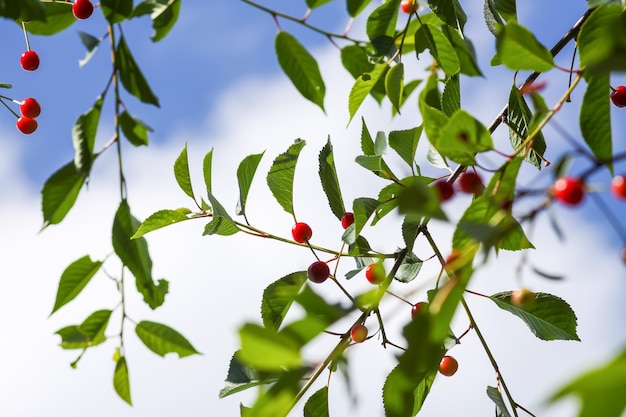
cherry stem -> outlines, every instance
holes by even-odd
[[[11,108],[6,104],[4,100],[7,97],[1,96],[0,97],[0,103],[6,107],[16,118],[19,118],[21,116],[18,114]]]
[[[21,22],[25,39],[27,50],[28,51],[32,50],[31,49],[28,36],[25,25],[25,22],[23,21]]]

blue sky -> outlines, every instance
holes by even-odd
[[[77,355],[59,348],[55,330],[80,321],[95,309],[114,307],[118,296],[112,283],[99,275],[74,302],[49,318],[60,273],[71,262],[86,254],[100,260],[110,252],[110,225],[118,200],[115,159],[112,153],[98,161],[90,185],[64,223],[37,234],[41,224],[39,189],[50,173],[73,158],[70,132],[77,115],[87,110],[104,87],[108,74],[108,52],[104,47],[84,69],[76,64],[85,54],[75,30],[101,35],[105,29],[98,9],[93,17],[52,38],[30,37],[43,62],[38,72],[26,73],[18,65],[25,43],[19,26],[2,20],[2,81],[13,83],[14,98],[35,96],[43,106],[39,130],[29,137],[18,134],[11,114],[0,115],[0,213],[0,256],[5,268],[0,277],[0,333],[7,342],[0,344],[0,414],[15,417],[40,415],[95,416],[236,416],[239,402],[249,401],[249,394],[217,400],[231,354],[237,347],[236,327],[245,321],[257,321],[261,290],[274,279],[309,266],[310,253],[245,237],[201,237],[203,223],[184,224],[148,235],[156,275],[170,279],[171,291],[164,306],[152,313],[132,293],[128,298],[132,317],[163,322],[181,331],[204,355],[179,360],[174,357],[160,358],[148,351],[130,333],[127,348],[134,404],[132,409],[117,398],[112,387],[114,341],[92,349],[74,371],[68,365]],[[346,201],[376,192],[374,181],[352,162],[358,150],[359,122],[346,127],[350,76],[340,67],[338,51],[322,37],[285,22],[283,28],[291,31],[317,56],[328,88],[327,115],[300,97],[281,71],[272,51],[276,28],[270,16],[236,1],[183,3],[179,24],[165,40],[152,45],[149,21],[145,18],[124,27],[129,46],[162,104],[159,110],[127,98],[129,110],[154,128],[149,149],[124,148],[130,203],[136,216],[142,218],[160,209],[190,205],[173,178],[171,165],[187,141],[195,185],[201,190],[201,159],[214,147],[214,192],[228,209],[234,209],[236,198],[235,166],[247,155],[267,150],[249,199],[253,222],[287,237],[292,222],[266,191],[262,176],[275,156],[299,136],[308,140],[297,173],[296,209],[314,228],[316,237],[332,246],[339,234],[316,180],[316,155],[330,133]],[[582,343],[538,342],[520,322],[480,300],[468,299],[518,401],[546,417],[572,416],[573,401],[545,409],[544,400],[557,384],[608,357],[623,343],[623,324],[615,317],[623,317],[624,267],[617,258],[618,238],[588,201],[579,209],[554,208],[558,219],[567,225],[565,243],[556,240],[545,218],[535,227],[533,264],[568,277],[559,284],[525,274],[524,283],[535,290],[556,293],[568,301],[578,314]],[[422,415],[488,415],[493,409],[483,390],[494,383],[493,372],[474,337],[453,349],[461,365],[455,378],[438,379]],[[463,102],[487,124],[502,107],[511,76],[487,66],[495,45],[481,20],[483,6],[465,2],[470,20],[468,32],[477,47],[482,69],[490,74],[485,80],[475,80],[463,93]],[[381,416],[380,387],[393,359],[374,342],[355,348],[353,362],[360,405],[354,415],[339,377],[333,379],[331,401],[335,415]],[[520,22],[539,31],[540,40],[551,46],[585,10],[585,2],[558,1],[542,6],[519,4]],[[473,283],[475,290],[489,293],[515,288],[516,254],[503,254],[500,261],[482,272]],[[362,110],[372,131],[415,126],[411,108],[402,118],[391,120],[389,107],[366,103]],[[340,3],[322,6],[310,19],[338,31],[344,30],[345,14]],[[367,235],[393,251],[399,240],[397,218]],[[550,74],[546,100],[552,104],[563,91],[563,74]],[[299,16],[305,12],[304,2],[273,1],[264,4]],[[623,117],[613,108],[616,147],[624,150]],[[105,112],[97,141],[101,146],[111,136],[111,120]],[[390,304],[389,317],[399,330],[408,311]],[[550,130],[552,159],[565,148],[565,141]],[[577,136],[577,122],[566,109],[558,120]],[[437,223],[435,236],[443,245],[450,240],[451,228]],[[530,173],[528,179],[548,184],[550,172]],[[625,205],[608,200],[616,213],[624,213]],[[425,268],[422,274],[427,286],[435,271]],[[461,332],[466,324],[461,316],[454,327]],[[449,208],[453,217],[460,215],[460,206]],[[410,67],[418,74],[423,62]],[[571,55],[566,54],[560,64],[567,65]],[[606,174],[594,180],[606,181]]]

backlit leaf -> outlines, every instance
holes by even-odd
[[[169,353],[176,353],[181,358],[199,353],[184,336],[175,330],[165,325],[159,323],[148,321],[140,321],[135,328],[135,332],[144,345],[160,356],[164,356]]]
[[[343,200],[335,166],[334,159],[333,148],[329,137],[327,142],[320,152],[318,160],[319,160],[319,174],[322,186],[323,189],[327,197],[331,210],[336,217],[340,219],[346,211]]]
[[[263,384],[273,383],[277,380],[277,376],[272,374],[261,374],[255,369],[242,363],[237,357],[238,353],[236,352],[231,359],[227,376],[224,387],[219,391],[219,399],[242,391]]]
[[[245,158],[242,161],[239,165],[237,171],[237,176],[239,188],[239,196],[236,209],[236,214],[246,216],[245,211],[247,199],[251,184],[259,164],[264,153],[256,154],[249,155]]]
[[[377,64],[369,73],[364,73],[356,79],[349,96],[349,106],[350,122],[365,99],[372,91],[375,87],[388,68],[387,64]]]
[[[422,131],[422,125],[414,128],[406,130],[392,131],[389,134],[389,145],[402,159],[405,162],[411,167],[414,165],[416,150]]]
[[[274,197],[281,206],[287,213],[294,214],[293,201],[293,187],[296,164],[300,153],[306,142],[298,138],[288,149],[286,152],[279,155],[274,160],[267,177],[267,183]]]
[[[87,112],[80,115],[77,119],[72,130],[72,139],[75,152],[74,162],[77,169],[81,174],[89,175],[94,159],[94,147],[103,101],[103,97],[99,96],[93,106]]]
[[[506,25],[498,26],[497,30],[496,47],[496,55],[494,59],[502,63],[508,68],[512,70],[528,70],[540,72],[548,71],[554,67],[554,61],[551,52],[537,40],[531,31],[514,21],[510,21]]]
[[[131,52],[126,42],[124,37],[121,37],[117,46],[115,57],[117,68],[120,78],[125,89],[141,101],[145,103],[154,105],[160,107],[158,98],[154,94],[142,73]]]
[[[138,229],[131,237],[131,239],[136,239],[148,233],[161,228],[189,219],[184,211],[178,210],[161,210],[151,215],[140,225]]]
[[[404,81],[404,67],[402,63],[398,63],[390,68],[385,77],[385,84],[387,95],[390,101],[399,114],[403,95]]]
[[[300,343],[292,338],[285,335],[255,324],[247,323],[239,330],[241,342],[241,349],[238,353],[237,358],[246,364],[260,371],[278,372],[285,369],[299,367],[302,361],[300,354]]]
[[[135,146],[144,146],[148,145],[148,132],[153,132],[152,128],[130,114],[126,111],[123,111],[120,116],[119,121],[122,131],[129,142]]]
[[[183,191],[186,194],[194,200],[194,193],[192,187],[189,169],[188,160],[187,144],[186,143],[183,149],[177,158],[174,164],[174,170],[175,178],[179,186]]]
[[[128,369],[125,357],[120,357],[116,363],[114,374],[113,381],[114,388],[119,397],[129,404],[132,405],[130,390],[130,385]]]
[[[596,158],[600,161],[608,163],[608,167],[612,170],[612,164],[609,163],[613,155],[612,146],[611,121],[610,102],[607,98],[607,91],[609,91],[609,73],[600,73],[591,75],[587,77],[587,85],[580,110],[580,127],[583,138],[593,153]]]
[[[89,256],[85,256],[73,262],[65,269],[61,276],[57,292],[55,304],[51,313],[52,314],[77,296],[89,282],[94,275],[99,271],[102,265],[102,261],[92,261]]]
[[[132,15],[133,7],[133,0],[101,0],[100,3],[102,11],[104,15],[108,22],[112,24],[119,23],[125,20]]]

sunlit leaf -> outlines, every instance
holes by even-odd
[[[131,239],[136,239],[148,233],[161,228],[189,219],[189,218],[182,210],[161,210],[154,213],[144,220],[138,229],[131,237]]]
[[[277,35],[275,41],[275,46],[276,52],[280,66],[301,94],[304,97],[320,107],[324,112],[324,106],[325,86],[316,60],[299,42],[296,38],[284,31],[280,31]]]
[[[190,174],[189,170],[187,145],[186,142],[183,149],[177,158],[174,164],[174,170],[175,178],[179,186],[190,198],[195,199],[194,194],[192,187]]]
[[[281,333],[277,333],[273,330],[262,327],[255,324],[247,323],[238,331],[241,339],[241,349],[236,357],[244,363],[260,371],[276,372],[285,369],[298,367],[302,361],[300,353],[300,343],[292,338]]]
[[[323,189],[327,197],[331,210],[338,219],[341,219],[346,210],[344,205],[339,182],[335,166],[333,148],[329,137],[327,142],[320,152],[318,159],[319,161],[319,174],[322,186]]]
[[[73,206],[86,179],[87,175],[78,171],[75,165],[74,160],[61,168],[46,180],[41,192],[42,196],[42,209],[44,221],[42,229],[51,224],[57,224],[62,221]]]
[[[114,388],[119,397],[129,404],[132,405],[130,390],[130,385],[129,374],[127,365],[125,357],[120,357],[116,363],[114,374],[113,381]]]
[[[219,391],[219,398],[223,398],[241,391],[264,384],[274,383],[278,378],[277,374],[260,373],[255,369],[242,363],[237,357],[238,353],[236,352],[231,359],[229,366],[228,372],[224,387]]]
[[[72,129],[72,140],[75,151],[74,163],[78,171],[83,174],[89,175],[94,159],[94,147],[103,101],[103,97],[99,96],[93,106],[86,112],[80,115],[75,122]]]
[[[296,164],[300,153],[306,142],[298,138],[288,149],[287,151],[277,156],[274,161],[267,176],[267,183],[274,197],[281,206],[287,213],[294,214],[293,201],[293,187]]]
[[[120,78],[125,89],[141,101],[150,104],[160,107],[159,101],[147,82],[133,56],[126,42],[124,37],[121,37],[117,46],[115,53],[115,59]]]
[[[87,50],[86,56],[81,60],[79,62],[79,66],[82,67],[88,63],[95,53],[101,41],[100,39],[81,31],[78,31],[79,36],[83,44]]]
[[[540,72],[548,71],[554,67],[554,61],[551,52],[537,40],[531,31],[514,21],[511,21],[504,25],[497,27],[496,47],[496,55],[491,63],[499,62],[503,63],[506,67],[512,70],[528,70]]]
[[[390,68],[385,77],[385,84],[387,95],[390,101],[398,113],[400,112],[400,108],[402,100],[404,84],[404,66],[402,63],[398,63]]]
[[[148,132],[153,132],[152,128],[130,114],[126,111],[123,111],[120,115],[119,121],[122,131],[129,142],[135,146],[144,146],[148,145]]]
[[[377,64],[369,73],[364,73],[356,79],[349,96],[349,106],[350,122],[362,104],[366,97],[370,94],[384,74],[388,67],[386,64]]]
[[[181,358],[199,353],[184,336],[170,327],[159,323],[148,321],[140,321],[135,328],[135,332],[144,345],[160,356],[164,356],[169,353],[176,353]]]
[[[89,282],[94,275],[99,271],[102,265],[103,261],[92,261],[89,256],[84,256],[73,262],[62,273],[58,287],[55,304],[51,313],[52,314],[77,296]]]
[[[237,176],[239,188],[239,196],[236,209],[236,214],[245,216],[245,211],[247,199],[251,184],[259,164],[264,153],[256,154],[249,155],[245,158],[242,161],[239,165],[237,171]]]
[[[607,91],[609,91],[610,79],[608,72],[600,74],[594,74],[587,77],[587,86],[580,109],[580,127],[583,138],[597,159],[608,164],[609,169],[612,170],[612,164],[609,162],[613,156],[612,142],[610,102],[607,98]]]

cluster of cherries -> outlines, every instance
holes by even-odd
[[[38,124],[35,118],[41,113],[41,108],[38,102],[33,98],[28,98],[21,102],[16,102],[20,107],[21,117],[19,114],[16,124],[17,129],[24,134],[31,134],[37,129]],[[40,64],[40,59],[36,51],[30,49],[30,46],[27,41],[28,49],[21,55],[20,62],[22,68],[27,71],[34,71],[38,69]],[[73,15],[78,19],[87,19],[92,15],[94,7],[90,0],[75,0],[72,6]]]
[[[326,261],[317,260],[310,265],[307,271],[308,279],[315,283],[323,283],[331,276],[330,269]],[[386,273],[382,262],[376,262],[369,265],[365,268],[365,277],[372,285],[378,285],[382,283],[386,277]],[[312,236],[312,229],[307,223],[301,222],[296,222],[292,228],[292,236],[295,242],[307,245]],[[458,363],[456,359],[446,354],[441,360],[439,367],[439,371],[442,375],[451,376],[455,374],[458,368]],[[363,343],[368,337],[368,328],[362,323],[356,323],[350,330],[350,338],[355,343]],[[346,229],[354,223],[354,214],[350,212],[346,212],[341,219],[342,228]],[[428,304],[425,302],[412,303],[411,316],[414,317]]]

